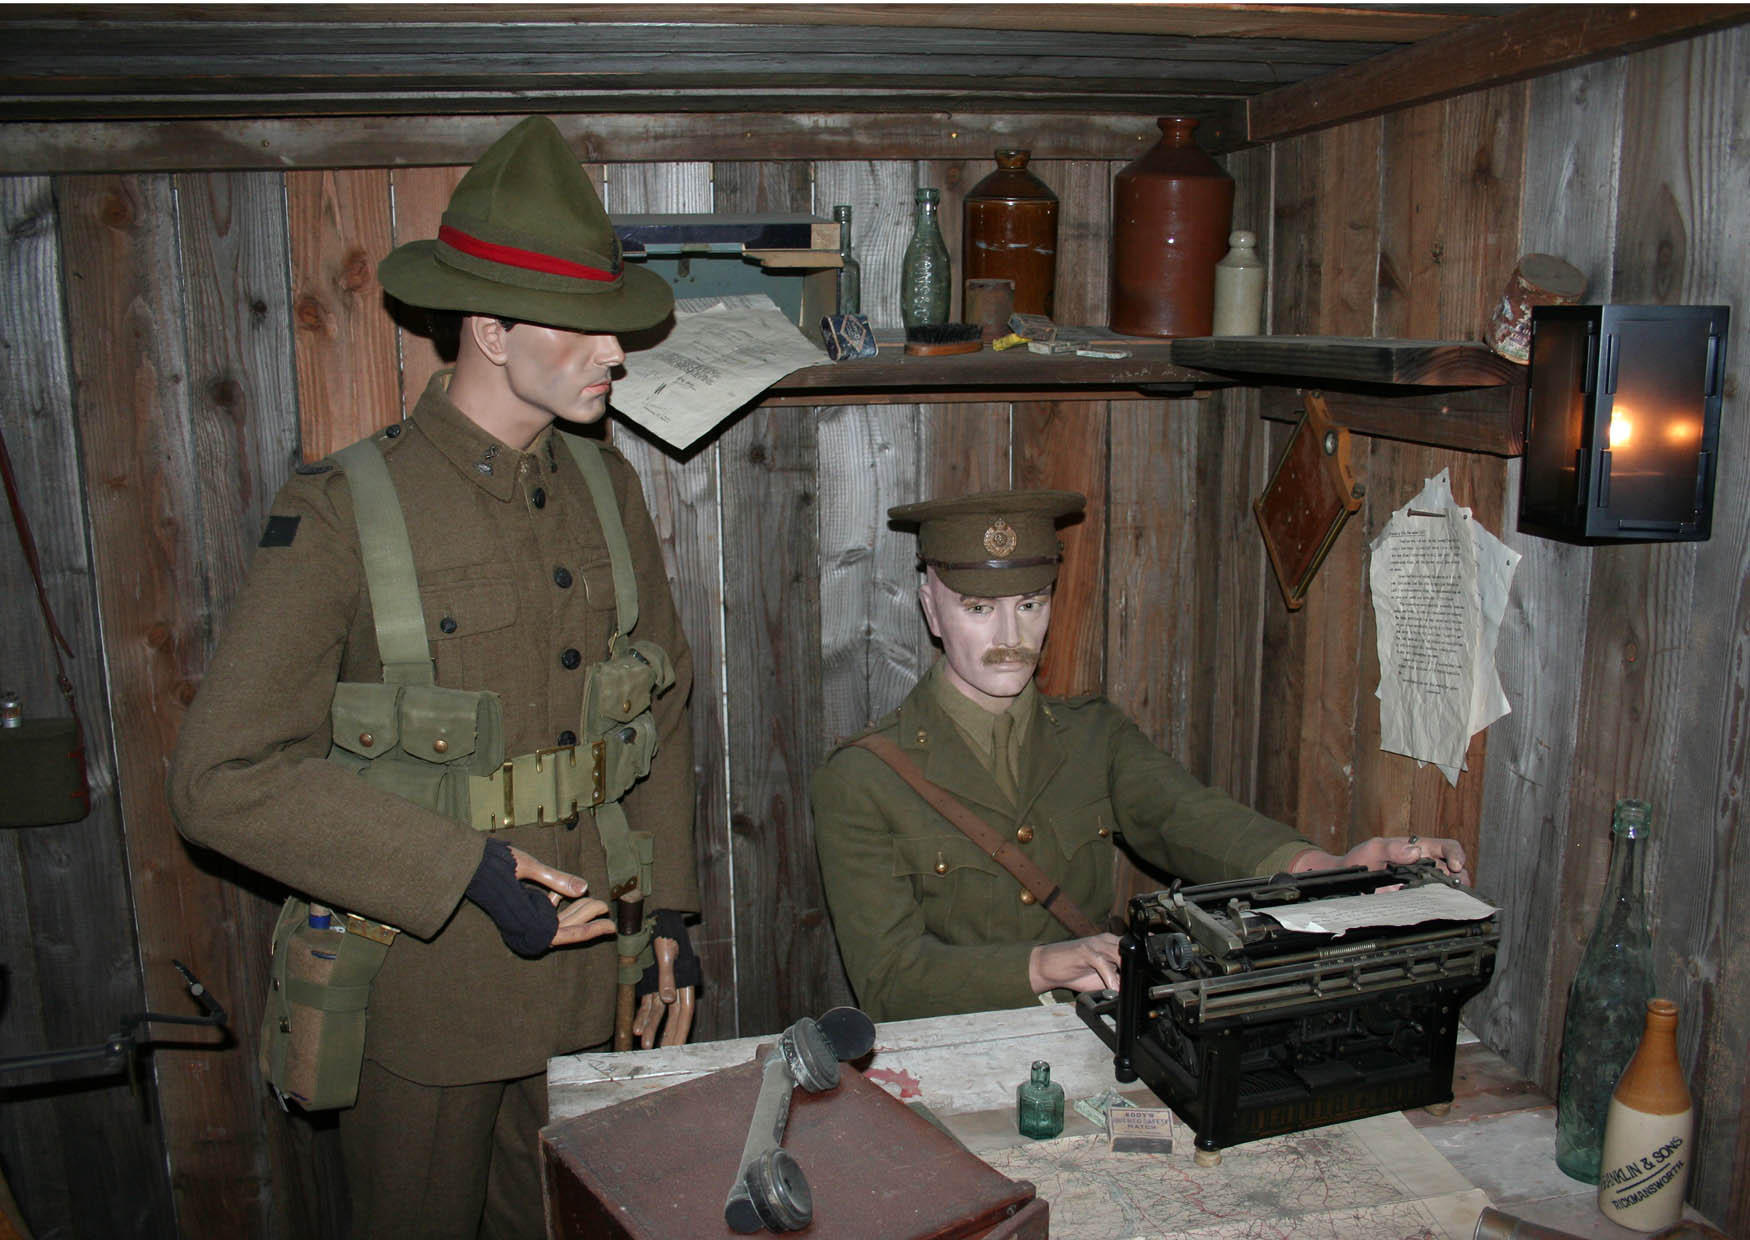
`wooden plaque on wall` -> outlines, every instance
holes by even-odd
[[[1310,392],[1304,397],[1305,411],[1263,493],[1253,505],[1273,571],[1288,609],[1298,609],[1316,572],[1347,520],[1360,507],[1365,489],[1355,481],[1350,465],[1349,431],[1332,425],[1322,395]]]

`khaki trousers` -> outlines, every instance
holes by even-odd
[[[546,1074],[542,1073],[510,1081],[448,1087],[423,1085],[401,1078],[368,1059],[363,1064],[357,1105],[339,1113],[340,1139],[352,1204],[352,1240],[538,1240],[546,1234],[536,1136],[546,1120]]]

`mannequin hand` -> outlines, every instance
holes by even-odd
[[[1034,947],[1029,958],[1029,985],[1035,993],[1058,988],[1066,988],[1080,992],[1118,988],[1119,967],[1117,935],[1102,933],[1084,938]]]

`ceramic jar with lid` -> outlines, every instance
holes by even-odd
[[[1006,279],[1014,281],[1013,308],[1017,312],[1051,316],[1054,308],[1055,274],[1059,206],[1056,194],[1026,167],[1031,156],[1028,150],[1004,149],[994,152],[998,168],[976,183],[963,199],[963,280]]]

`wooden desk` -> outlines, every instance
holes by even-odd
[[[984,1156],[1027,1142],[1013,1130],[1014,1090],[1035,1058],[1047,1060],[1071,1103],[1113,1086],[1110,1052],[1067,1005],[879,1024],[875,1055],[865,1073],[904,1101],[920,1101],[971,1150]],[[1594,1190],[1563,1175],[1554,1164],[1554,1105],[1469,1034],[1460,1034],[1452,1109],[1439,1118],[1417,1110],[1406,1117],[1462,1178],[1484,1192],[1495,1208],[1582,1236],[1624,1240],[1641,1235],[1609,1224],[1594,1208]],[[768,1036],[620,1054],[587,1054],[556,1058],[549,1063],[549,1118],[555,1122],[748,1061]],[[1091,1136],[1096,1129],[1070,1107],[1064,1137]],[[1123,1091],[1142,1105],[1159,1105],[1144,1087],[1134,1084]],[[1052,1235],[1065,1234],[1054,1209]]]

